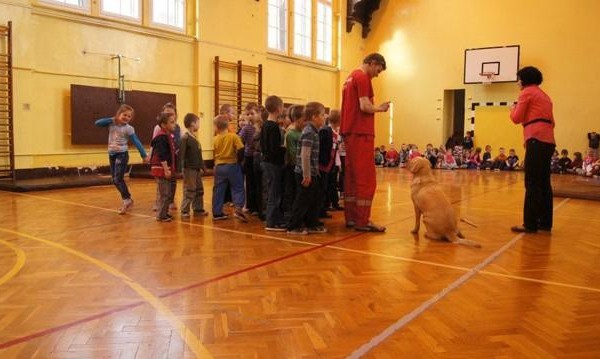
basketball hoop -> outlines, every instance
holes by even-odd
[[[479,73],[479,74],[481,78],[481,83],[485,85],[489,85],[492,83],[494,76],[495,78],[495,73],[493,72],[483,72]]]

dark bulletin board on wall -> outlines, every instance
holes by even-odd
[[[76,85],[71,85],[71,125],[72,130],[71,143],[75,145],[96,145],[107,144],[108,138],[107,128],[100,128],[93,125],[96,120],[105,117],[113,117],[120,105],[117,99],[118,89],[110,88]],[[172,94],[141,91],[125,91],[125,103],[133,107],[135,111],[134,119],[130,124],[135,128],[136,135],[144,145],[150,145],[153,129],[156,123],[156,118],[165,103],[170,102],[176,105],[176,95]]]

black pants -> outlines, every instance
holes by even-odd
[[[319,225],[318,215],[319,213],[319,206],[322,202],[321,197],[322,193],[320,189],[320,178],[316,176],[311,177],[311,182],[309,186],[305,187],[301,185],[302,179],[302,174],[296,174],[296,183],[297,189],[292,212],[292,215],[288,224],[288,230],[296,229],[305,226],[309,228],[313,228]]]
[[[555,144],[541,142],[536,139],[529,139],[526,144],[525,167],[525,192],[523,224],[526,228],[536,230],[540,227],[547,229],[551,228],[553,224],[553,196],[550,177],[551,175],[550,166],[551,158],[555,148]]]
[[[292,213],[294,201],[296,197],[297,186],[296,182],[294,168],[295,170],[295,165],[288,164],[284,167],[283,172],[283,190],[282,209],[284,213],[284,220],[286,223],[290,220]]]
[[[254,168],[254,156],[245,156],[243,164],[243,170],[245,177],[246,201],[246,208],[251,212],[259,212],[257,202],[257,198]]]

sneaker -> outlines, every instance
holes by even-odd
[[[266,226],[265,229],[266,231],[281,232],[285,232],[287,231],[287,227],[284,225],[276,225],[274,226]]]
[[[156,220],[160,222],[168,222],[172,221],[172,217],[170,216],[166,216],[168,217],[160,218],[162,217],[157,217]]]
[[[247,217],[243,212],[242,210],[235,210],[233,216],[236,218],[245,223],[249,222]]]
[[[308,233],[308,231],[306,229],[302,228],[295,228],[293,229],[288,229],[286,233],[290,235],[307,235]]]
[[[122,206],[119,208],[118,213],[121,215],[125,214],[133,205],[133,200],[131,199],[124,199],[123,202]]]
[[[190,218],[190,213],[188,212],[182,212],[180,216],[182,217],[180,218]]]
[[[327,233],[327,229],[325,227],[321,226],[317,226],[317,227],[308,228],[307,231],[310,234],[316,234],[323,233]]]
[[[213,215],[213,220],[215,221],[228,219],[229,217],[228,215],[224,214],[215,214],[217,215]]]

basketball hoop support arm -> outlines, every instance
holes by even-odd
[[[122,59],[131,59],[138,62],[142,60],[138,57],[134,58],[128,57],[124,55],[118,54],[114,54],[98,53],[90,52],[84,49],[82,52],[85,55],[94,55],[110,57],[112,61],[113,60],[117,59],[118,65],[118,102],[121,104],[125,103],[125,77],[122,71]]]

